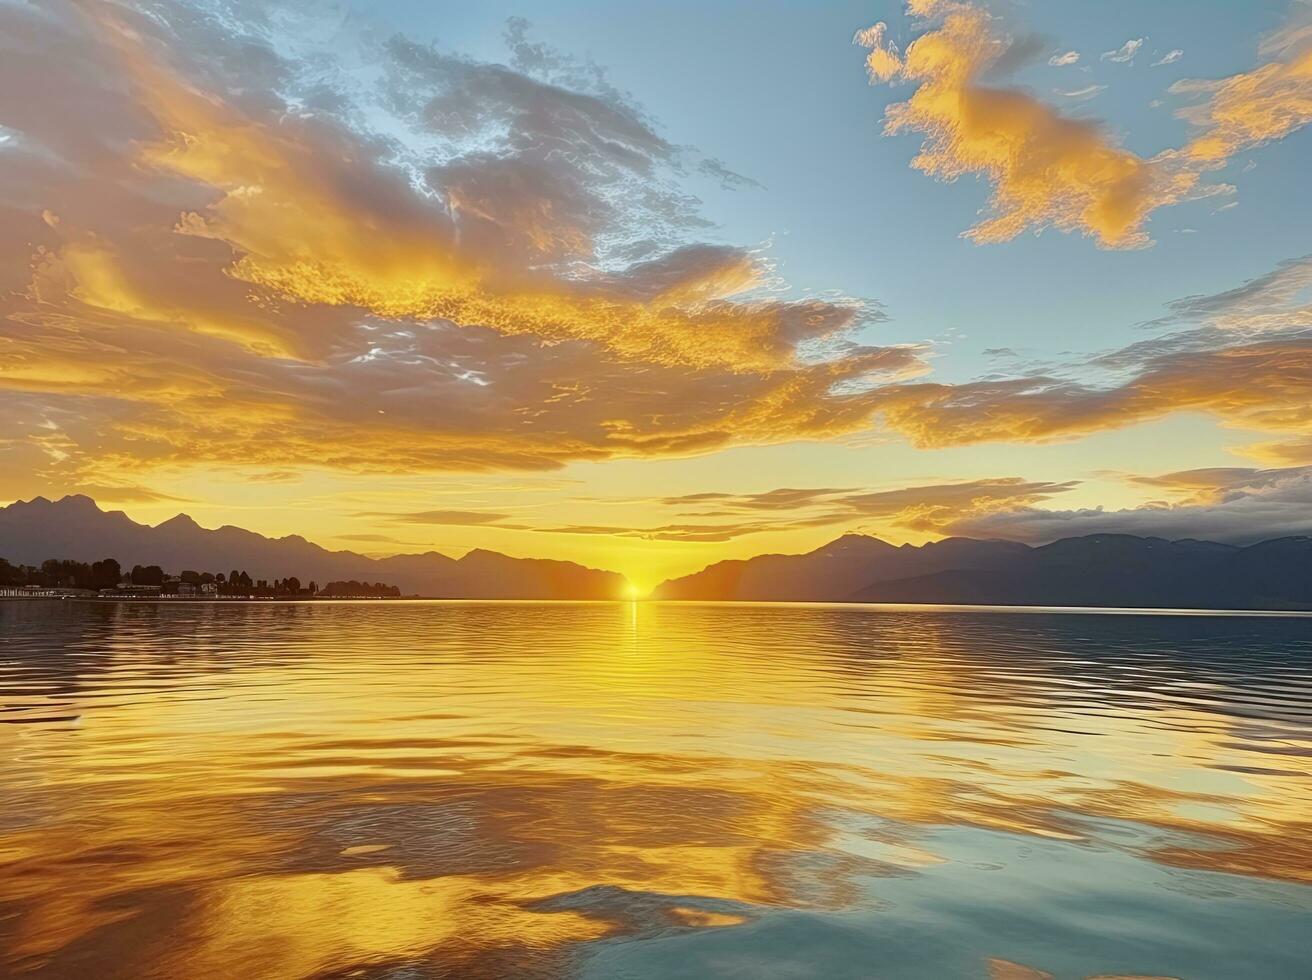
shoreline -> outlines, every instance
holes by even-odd
[[[231,597],[217,598],[142,596],[103,597],[79,596],[0,596],[0,603],[67,602],[98,604],[128,603],[228,605],[233,604],[286,604],[392,602],[412,603],[573,605],[590,604],[753,607],[766,608],[827,608],[836,610],[898,612],[941,612],[1019,614],[1145,616],[1164,617],[1279,618],[1312,618],[1312,609],[1074,606],[1015,604],[904,603],[851,602],[847,601],[737,600],[611,599],[592,598],[572,599],[409,596],[399,597],[340,596],[326,597]]]
[[[356,602],[390,602],[421,599],[417,596],[404,597],[382,596],[331,596],[322,598],[307,596],[292,597],[288,596],[265,596],[206,598],[187,596],[49,596],[40,595],[36,596],[0,596],[0,602],[10,601],[17,602],[141,603],[192,603],[215,604],[249,603],[253,602],[274,603],[335,602],[343,601]]]

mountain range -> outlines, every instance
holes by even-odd
[[[0,556],[15,564],[38,564],[48,558],[94,561],[112,556],[124,566],[155,564],[175,573],[185,569],[226,573],[231,569],[246,570],[254,579],[300,578],[303,582],[353,579],[399,586],[403,594],[442,598],[575,599],[612,599],[624,596],[627,583],[623,576],[563,561],[515,558],[497,552],[475,549],[457,560],[435,551],[376,559],[349,551],[330,551],[295,534],[273,539],[232,525],[210,530],[181,514],[154,527],[138,523],[118,511],[104,511],[89,497],[74,494],[53,502],[41,496],[0,508]]]
[[[951,538],[921,546],[894,546],[874,537],[849,533],[807,554],[762,556],[716,563],[697,573],[667,581],[653,593],[653,598],[692,600],[827,601],[1161,608],[1259,609],[1312,609],[1312,537],[1285,537],[1243,547],[1212,542],[1110,534],[1069,537],[1038,547],[1007,541]]]
[[[1070,537],[1037,547],[1011,541],[952,538],[919,546],[895,546],[870,535],[848,534],[806,554],[772,554],[715,563],[698,572],[662,583],[651,595],[655,599],[706,600],[877,602],[1177,608],[1312,609],[1312,537],[1284,537],[1247,546],[1111,534]],[[101,508],[89,497],[77,495],[54,501],[39,497],[0,508],[0,556],[15,564],[37,564],[49,557],[91,561],[113,556],[125,566],[154,563],[172,571],[245,569],[253,578],[379,581],[398,586],[403,593],[442,598],[615,599],[627,594],[624,576],[564,561],[517,558],[477,548],[458,560],[434,551],[375,558],[348,551],[331,551],[296,535],[272,538],[233,526],[207,530],[184,514],[153,527]]]

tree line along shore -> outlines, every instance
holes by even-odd
[[[253,578],[244,570],[233,569],[229,573],[187,570],[172,575],[157,565],[135,565],[127,571],[116,559],[108,558],[89,563],[66,559],[48,559],[38,566],[13,564],[0,557],[0,598],[67,598],[112,599],[143,598],[234,599],[401,598],[400,587],[379,582],[331,581],[321,587],[314,580],[304,584],[295,576],[270,580]]]

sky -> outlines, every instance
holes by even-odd
[[[1312,2],[1297,0],[1078,3],[964,0],[893,2],[344,2],[173,0],[127,3],[0,0],[0,501],[80,492],[149,524],[185,511],[207,527],[230,524],[375,555],[481,547],[620,570],[642,589],[724,558],[807,550],[850,530],[913,544],[959,534],[1033,541],[1108,531],[1245,542],[1312,530]]]

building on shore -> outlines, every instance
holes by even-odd
[[[163,587],[160,585],[140,585],[120,582],[115,588],[100,590],[99,594],[103,597],[160,597]]]
[[[0,598],[83,598],[97,595],[96,590],[71,587],[52,587],[34,585],[0,586]]]

